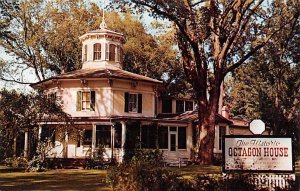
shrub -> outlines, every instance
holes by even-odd
[[[121,164],[117,166],[111,168],[107,177],[108,181],[114,190],[141,190],[145,191],[174,190],[195,190],[189,182],[176,174],[165,169],[164,168],[147,164],[145,165],[141,163],[136,163],[132,164]]]
[[[39,156],[34,156],[30,162],[29,160],[28,166],[26,170],[27,171],[33,172],[37,172],[46,171],[44,170],[48,169],[48,165],[46,161]]]
[[[28,160],[26,158],[22,157],[10,157],[12,158],[7,158],[4,160],[4,164],[11,167],[16,168],[26,168],[28,163]]]
[[[143,190],[147,191],[166,190],[194,190],[189,182],[176,174],[167,170],[160,166],[162,161],[162,153],[157,150],[135,150],[135,155],[131,159],[125,163],[119,164],[111,168],[108,174],[107,179],[111,186],[116,190]]]
[[[26,170],[27,171],[37,172],[44,171],[50,167],[49,164],[49,163],[46,158],[46,155],[48,151],[53,147],[49,145],[50,139],[49,139],[44,142],[42,140],[38,145],[36,149],[36,155],[29,161],[28,166]]]
[[[104,154],[105,150],[103,146],[101,146],[94,152],[90,153],[89,157],[85,159],[84,165],[84,169],[106,169],[109,165],[114,164],[114,161],[106,161],[104,158]]]
[[[183,191],[254,191],[252,190],[263,191],[267,189],[263,188],[259,188],[251,183],[248,176],[240,174],[235,174],[223,177],[221,174],[216,174],[196,175],[188,178],[175,173],[167,168],[162,167],[162,153],[157,150],[135,150],[133,155],[130,160],[121,164],[111,167],[107,176],[107,180],[114,190],[118,190],[125,191],[129,190],[136,191],[142,190],[143,191]],[[284,190],[294,190],[292,189],[281,189]]]

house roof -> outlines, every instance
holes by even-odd
[[[198,120],[198,115],[197,110],[193,110],[195,111],[188,111],[176,116],[167,118],[163,118],[161,119],[169,120],[186,121],[194,122]],[[231,120],[227,119],[219,114],[216,114],[216,122],[222,122],[230,124],[232,124]],[[163,117],[165,116],[161,116],[159,117]]]
[[[95,29],[97,30],[90,31],[79,37],[80,40],[82,40],[89,36],[94,35],[111,35],[117,37],[119,37],[124,40],[125,38],[123,34],[121,33],[116,32],[111,30],[109,30],[105,28],[101,28],[99,29]]]
[[[70,72],[61,74],[42,81],[36,83],[31,85],[33,87],[51,80],[70,79],[78,79],[97,78],[119,79],[132,80],[154,83],[162,83],[161,81],[157,80],[144,76],[136,74],[116,68],[105,68],[101,69],[83,69]]]
[[[248,118],[236,117],[235,116],[232,120],[231,118],[232,124],[230,127],[235,128],[244,128],[249,129],[250,127],[250,123],[252,120]],[[267,129],[272,129],[267,123],[265,127]]]
[[[232,126],[236,126],[241,127],[249,128],[249,123],[251,122],[250,119],[243,118],[237,117],[234,118],[230,120],[233,122]]]

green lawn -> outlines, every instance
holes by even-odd
[[[44,190],[42,191],[51,190],[78,190],[85,191],[92,190],[90,191],[101,190],[111,190],[109,186],[106,183],[106,178],[107,170],[92,170],[72,169],[52,170],[45,172],[17,172],[11,171],[5,167],[0,167],[0,191],[13,190],[13,191],[20,190]]]
[[[72,169],[52,170],[45,172],[25,172],[15,171],[6,167],[0,166],[0,191],[13,190],[13,191],[20,190],[64,190],[85,191],[92,190],[90,191],[103,190],[111,190],[109,186],[106,182],[107,170],[94,170]],[[208,165],[204,166],[192,166],[180,168],[174,167],[168,167],[166,168],[182,175],[186,177],[193,176],[199,174],[217,174],[221,173],[221,167],[215,166],[211,166]],[[300,177],[300,167],[299,164],[296,168],[296,175]]]

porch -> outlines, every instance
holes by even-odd
[[[165,123],[138,121],[116,121],[112,122],[108,122],[84,124],[79,125],[79,129],[82,129],[82,132],[74,131],[63,132],[55,130],[54,137],[51,139],[53,147],[49,151],[46,156],[49,158],[76,158],[78,159],[90,157],[95,153],[102,153],[105,160],[113,160],[119,162],[123,162],[125,154],[130,155],[130,151],[137,149],[158,149],[162,151],[164,158],[167,162],[178,161],[180,158],[185,159],[190,159],[192,147],[192,126],[188,124]],[[48,125],[49,126],[43,126],[41,132],[49,131],[48,129],[55,128]]]

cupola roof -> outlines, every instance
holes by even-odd
[[[79,37],[79,38],[82,42],[85,39],[91,37],[89,36],[94,36],[96,35],[101,36],[106,35],[116,37],[121,39],[124,44],[125,39],[123,34],[121,33],[120,33],[107,29],[107,25],[105,21],[105,17],[104,8],[103,10],[103,14],[102,21],[100,25],[100,28],[95,30],[90,31]]]

